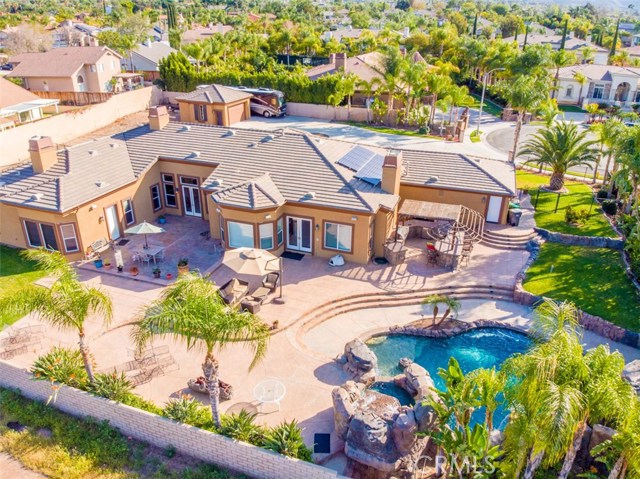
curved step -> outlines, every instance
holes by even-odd
[[[498,249],[513,250],[522,250],[526,249],[526,246],[530,241],[538,236],[536,232],[532,230],[530,230],[521,234],[513,235],[507,235],[489,231],[485,231],[483,239],[481,243],[488,246]]]

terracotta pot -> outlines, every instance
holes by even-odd
[[[184,265],[186,266],[178,266],[178,275],[183,275],[189,273],[189,265]]]

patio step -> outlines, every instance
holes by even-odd
[[[392,307],[419,304],[424,297],[433,294],[445,294],[459,300],[466,299],[480,299],[513,301],[514,288],[510,286],[480,285],[470,285],[466,286],[446,286],[407,291],[366,293],[354,294],[319,306],[307,312],[301,319],[300,330],[306,330],[336,316],[350,312],[365,309],[379,307]]]
[[[498,249],[513,250],[525,250],[527,243],[538,236],[536,232],[532,230],[525,231],[517,234],[501,234],[497,232],[486,230],[483,235],[482,244]]]

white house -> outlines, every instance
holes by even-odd
[[[611,103],[623,106],[629,106],[635,103],[640,103],[640,68],[625,67],[602,65],[583,64],[560,69],[557,99],[559,104],[573,104],[582,105],[586,103]],[[583,86],[576,78],[576,73],[580,73],[586,77],[587,81]]]
[[[597,65],[606,65],[608,62],[609,50],[594,44],[588,41],[573,37],[569,34],[565,41],[565,50],[575,54],[579,61],[583,61],[583,53],[586,46],[592,51],[593,55],[591,62]],[[526,37],[527,41],[527,45],[548,45],[554,50],[559,50],[562,44],[562,35],[550,34],[551,35],[530,33]],[[525,34],[520,34],[517,39],[519,47],[524,47]],[[515,41],[515,37],[508,37],[503,41]]]

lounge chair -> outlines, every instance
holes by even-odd
[[[257,288],[253,291],[247,295],[247,297],[261,304],[266,300],[270,292],[270,289],[264,286],[262,286]]]
[[[238,304],[246,294],[248,292],[249,286],[248,282],[233,278],[220,288],[219,292],[224,302],[229,305],[234,306]]]
[[[263,279],[262,283],[263,287],[268,288],[272,293],[276,288],[279,280],[279,276],[280,276],[278,272],[271,272],[273,273],[268,273]]]

